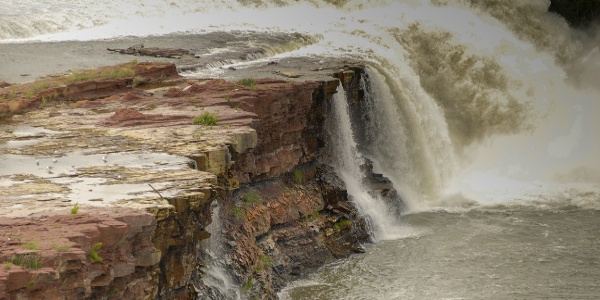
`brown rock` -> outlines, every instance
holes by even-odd
[[[32,277],[32,274],[20,268],[20,267],[15,266],[10,268],[12,269],[7,271],[8,275],[6,286],[8,292],[14,291],[22,288],[26,288],[28,284]]]
[[[98,225],[98,229],[100,233],[99,242],[102,242],[103,247],[111,247],[119,243],[125,238],[129,228],[127,224],[122,222],[114,221],[108,221]]]
[[[113,276],[116,278],[120,277],[124,277],[134,273],[135,271],[135,265],[134,265],[130,263],[117,263],[113,265]]]
[[[135,265],[140,266],[147,267],[155,265],[159,263],[161,258],[161,252],[156,249],[146,249],[136,254],[136,261]]]

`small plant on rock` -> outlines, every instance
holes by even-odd
[[[72,247],[69,245],[60,245],[52,244],[51,248],[52,247],[55,250],[59,252],[63,252],[68,250]]]
[[[245,213],[245,209],[241,207],[237,206],[233,206],[232,208],[232,212],[234,216],[237,220],[241,220],[245,218],[246,217]]]
[[[311,221],[317,218],[319,215],[320,214],[318,210],[316,210],[311,213],[311,214],[306,216],[302,218],[302,221],[306,222]]]
[[[70,211],[71,215],[76,215],[78,212],[79,211],[79,207],[78,203],[75,203],[73,207],[72,207]]]
[[[336,231],[340,231],[344,229],[351,228],[352,226],[351,221],[347,219],[344,219],[339,221],[334,224],[334,228]]]
[[[92,246],[89,251],[89,256],[90,260],[92,263],[97,262],[101,262],[104,260],[99,256],[98,252],[102,246],[102,244],[101,242]]]
[[[303,181],[303,174],[301,170],[294,170],[293,174],[293,178],[295,182],[300,183]]]
[[[28,290],[32,290],[35,289],[36,285],[35,286],[35,281],[33,278],[32,280],[28,282],[27,287]]]
[[[24,247],[29,250],[36,250],[40,247],[39,246],[37,242],[31,242],[23,244]]]
[[[259,255],[259,257],[261,262],[257,268],[257,271],[259,271],[265,268],[268,268],[272,266],[273,265],[273,261],[271,257],[267,255],[263,254]]]
[[[27,269],[38,269],[42,267],[43,263],[43,257],[36,253],[30,253],[26,254],[17,254],[12,256],[10,262],[10,263],[21,267]]]
[[[251,277],[242,287],[242,291],[245,293],[249,291],[253,286],[254,282],[254,278]]]
[[[205,112],[199,116],[194,119],[192,123],[195,125],[213,126],[218,125],[218,117],[214,114],[207,112]]]
[[[242,200],[243,198],[244,202],[250,204],[261,203],[263,199],[262,198],[259,194],[253,191],[249,191],[251,192],[244,193],[242,196]]]
[[[256,81],[252,78],[245,78],[240,80],[239,79],[238,83],[244,86],[246,86],[251,87],[256,85]]]

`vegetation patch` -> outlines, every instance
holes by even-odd
[[[309,221],[316,219],[319,215],[320,214],[318,210],[316,210],[311,213],[311,214],[306,216],[302,218],[302,221],[306,222]]]
[[[139,76],[135,76],[137,77],[134,77],[132,83],[132,87],[138,87],[144,84],[144,78]]]
[[[76,215],[78,212],[79,211],[79,207],[78,203],[75,203],[73,207],[72,207],[70,211],[71,215]]]
[[[194,119],[192,123],[195,125],[212,126],[218,125],[218,117],[214,114],[207,112],[206,112],[195,118]]]
[[[102,71],[88,71],[78,72],[71,74],[64,78],[67,83],[75,83],[89,80],[98,79],[115,79],[131,77],[135,77],[135,71],[128,67],[123,67],[119,68],[114,68],[106,69]]]
[[[55,250],[59,252],[63,252],[68,250],[72,247],[69,245],[60,245],[52,244],[51,248],[52,247]]]
[[[256,85],[256,81],[252,78],[245,78],[240,80],[239,79],[238,83],[244,86],[246,86],[251,87]]]
[[[39,248],[39,244],[36,242],[31,242],[23,244],[23,248],[24,247],[29,250],[37,250]]]
[[[295,182],[300,183],[303,181],[303,174],[301,170],[294,170],[293,174],[293,178]]]
[[[252,276],[242,287],[242,291],[245,293],[249,291],[253,286],[254,282],[254,278]]]
[[[247,192],[242,195],[242,199],[244,202],[245,206],[250,206],[255,204],[259,204],[263,202],[263,198],[259,194],[254,191],[249,191],[251,192]]]
[[[257,271],[267,268],[271,267],[273,265],[273,261],[271,257],[267,255],[263,254],[262,253],[259,257],[260,261],[261,262],[257,268]]]
[[[232,208],[232,212],[234,216],[237,220],[243,220],[246,216],[245,212],[245,208],[237,206],[233,206]]]
[[[348,229],[352,227],[352,225],[351,221],[347,219],[342,219],[344,220],[340,220],[334,224],[334,228],[336,231],[340,231],[346,229]]]
[[[27,287],[28,290],[32,290],[35,289],[35,280],[32,279],[32,280],[28,282]]]
[[[90,260],[92,263],[97,262],[101,262],[104,260],[99,256],[98,252],[102,246],[102,244],[101,242],[92,246],[89,251],[89,256]]]
[[[14,265],[16,265],[26,269],[38,269],[42,267],[43,263],[43,257],[40,255],[36,253],[30,253],[26,254],[17,254],[12,256],[9,262],[10,263]],[[6,263],[5,266],[6,268]]]

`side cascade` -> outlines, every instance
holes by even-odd
[[[373,193],[366,183],[366,178],[364,169],[368,167],[369,161],[359,152],[353,129],[349,106],[345,91],[340,83],[332,100],[331,113],[328,120],[330,143],[331,162],[337,174],[345,183],[349,197],[366,220],[368,229],[371,234],[371,238],[375,241],[395,239],[407,234],[394,213],[396,207],[390,207],[395,203],[387,203],[378,193]]]
[[[210,263],[203,268],[203,285],[198,292],[198,299],[211,299],[216,300],[220,299],[241,300],[241,295],[240,288],[229,272],[228,262],[226,256],[226,252],[223,244],[225,240],[222,233],[223,227],[222,220],[220,214],[220,206],[214,201],[212,213],[212,223],[206,227],[211,236],[205,244],[203,248],[203,253],[206,257],[206,261]]]

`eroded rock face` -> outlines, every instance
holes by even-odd
[[[110,210],[95,210],[94,214],[59,215],[51,217],[29,218],[0,218],[0,230],[2,234],[0,241],[0,259],[6,262],[0,272],[0,299],[8,298],[29,299],[77,299],[92,298],[153,299],[157,294],[157,279],[152,277],[139,275],[157,273],[161,254],[152,243],[157,224],[153,214],[115,208]],[[148,259],[147,253],[155,253],[155,259]]]
[[[226,219],[228,254],[245,297],[264,299],[277,299],[276,293],[292,278],[340,258],[363,251],[360,244],[369,239],[362,219],[358,218],[354,207],[350,204],[342,182],[322,160],[327,138],[323,127],[329,101],[336,89],[339,80],[333,80],[307,85],[295,85],[290,89],[270,89],[268,93],[258,93],[258,97],[253,99],[240,98],[240,106],[245,110],[254,112],[258,117],[253,124],[258,136],[257,146],[241,155],[234,156],[234,171],[243,187],[231,193],[225,202],[221,217]],[[350,80],[354,73],[348,70],[338,74],[342,82]]]
[[[138,64],[134,66],[136,75],[142,78],[141,85],[153,89],[145,91],[134,87],[132,77],[114,81],[92,80],[72,85],[52,87],[28,99],[13,100],[19,108],[11,109],[12,102],[3,102],[15,123],[0,130],[0,142],[7,142],[11,147],[0,148],[0,156],[23,162],[25,167],[12,166],[0,170],[0,181],[11,188],[0,190],[0,212],[4,218],[0,223],[0,259],[11,260],[14,255],[32,255],[43,258],[42,268],[24,268],[15,266],[0,272],[0,297],[34,299],[41,297],[72,299],[192,299],[202,283],[201,267],[208,265],[199,251],[209,235],[205,228],[211,221],[211,202],[221,202],[228,253],[240,285],[252,281],[254,286],[245,290],[245,296],[271,300],[287,280],[333,260],[361,251],[360,243],[368,238],[348,199],[343,185],[321,159],[327,138],[323,127],[329,101],[336,89],[339,80],[332,78],[317,82],[289,82],[277,80],[257,80],[253,87],[223,80],[179,80],[173,65]],[[192,125],[194,118],[205,113],[218,116],[218,126]],[[113,199],[96,191],[111,188],[127,196]],[[343,82],[350,82],[354,73],[347,69],[335,76]],[[76,201],[83,206],[79,214],[72,216],[67,213]],[[24,135],[16,130],[21,124],[36,129]],[[97,255],[103,260],[95,262],[90,253],[100,243]],[[25,245],[37,239],[40,244],[29,249]],[[18,86],[15,95],[23,95],[26,87]],[[40,94],[57,96],[46,102]],[[127,195],[127,187],[137,189]]]

